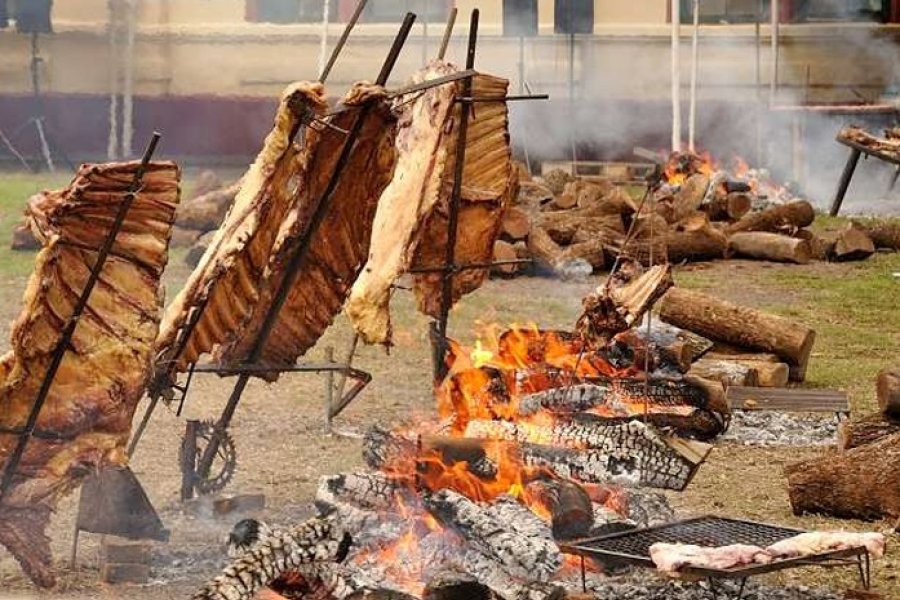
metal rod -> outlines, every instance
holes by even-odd
[[[576,165],[577,161],[576,136],[575,125],[577,121],[575,114],[576,109],[574,96],[575,92],[574,67],[575,55],[575,38],[574,33],[569,33],[568,91],[569,103],[570,129],[570,137],[572,168],[572,175],[577,176],[577,169]],[[568,16],[568,23],[570,28],[574,26],[572,13],[574,0],[567,3],[569,13]]]
[[[455,252],[465,159],[468,130],[471,107],[471,103],[461,103],[460,108],[460,119],[456,142],[453,187],[451,193],[449,207],[447,242],[445,257],[445,268],[454,265],[456,258]],[[447,368],[446,361],[447,345],[446,341],[448,320],[452,301],[453,275],[449,272],[444,272],[441,281],[441,299],[437,330],[438,356],[441,360],[436,362],[435,380],[440,381],[446,376]],[[466,69],[474,69],[480,11],[476,8],[471,12],[466,61]],[[473,88],[473,79],[470,77],[463,80],[462,96],[470,96]]]
[[[355,26],[365,7],[368,0],[359,0],[356,8],[350,19],[347,23],[339,39],[318,79],[323,83],[327,80],[352,30]]]
[[[343,366],[350,368],[359,342],[360,336],[358,332],[354,332],[354,334],[343,361]],[[340,373],[337,381],[335,384],[335,393],[338,398],[342,398],[344,393],[348,372],[349,371],[340,371]]]
[[[285,268],[284,275],[267,310],[265,318],[245,361],[252,364],[258,362],[262,355],[269,336],[287,299],[288,293],[293,286],[300,268],[308,253],[312,236],[323,222],[342,173],[350,159],[353,148],[371,109],[372,104],[367,104],[360,111],[343,143],[340,154],[331,173],[327,186],[319,198],[303,234],[298,243]],[[219,447],[220,436],[215,434],[223,431],[228,427],[250,377],[250,373],[241,373],[215,427],[215,431],[203,453],[197,468],[199,476],[206,476]],[[399,32],[396,36],[375,83],[382,86],[386,83],[404,45],[415,20],[415,14],[407,13]]]
[[[224,376],[241,374],[245,373],[252,374],[280,373],[285,372],[337,372],[352,373],[356,371],[362,373],[353,368],[339,363],[308,363],[289,365],[268,365],[263,363],[251,364],[244,364],[229,366],[221,366],[217,364],[211,364],[197,365],[194,371],[200,373],[213,373]]]
[[[779,45],[779,27],[780,19],[779,0],[771,0],[770,6],[771,16],[771,36],[770,91],[770,105],[774,105],[776,99],[778,84],[779,54],[780,50]]]
[[[326,433],[331,433],[332,427],[332,411],[334,396],[334,371],[327,371],[325,378],[325,429]],[[330,363],[334,361],[334,347],[328,346],[325,350],[325,359]]]
[[[456,101],[461,102],[473,103],[490,102],[504,102],[519,101],[542,100],[549,100],[549,94],[524,94],[522,95],[517,95],[497,96],[493,97],[489,96],[479,96],[471,97],[462,96],[457,98]]]
[[[761,23],[763,8],[763,0],[758,0],[754,31],[755,39],[755,112],[756,137],[755,139],[756,163],[759,167],[762,163],[762,86],[761,63]]]
[[[462,265],[449,265],[433,267],[429,267],[411,268],[406,272],[415,274],[430,273],[438,273],[449,272],[453,273],[466,270],[481,269],[490,268],[496,266],[524,264],[530,264],[535,261],[532,259],[508,259],[479,263],[470,263]]]
[[[682,146],[681,129],[682,125],[681,120],[680,89],[681,85],[680,78],[680,0],[671,0],[670,4],[671,8],[671,90],[672,116],[672,152],[679,152]]]
[[[852,148],[840,178],[838,186],[830,211],[830,216],[837,216],[840,210],[843,201],[862,153],[858,148]]]
[[[132,182],[119,207],[114,221],[93,265],[85,286],[54,349],[50,364],[45,374],[21,435],[6,465],[0,485],[0,501],[6,495],[28,442],[35,428],[39,416],[65,354],[69,349],[77,326],[100,275],[112,247],[134,200],[141,188],[143,177],[161,136],[154,132],[133,178]]]
[[[454,6],[450,10],[445,27],[441,44],[437,57],[440,61],[444,59],[450,42],[458,11],[458,8]]]
[[[695,151],[696,110],[697,108],[697,86],[699,59],[699,0],[693,0],[692,5],[693,15],[692,46],[692,52],[689,107],[688,146],[691,152]]]

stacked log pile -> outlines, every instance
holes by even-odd
[[[876,390],[879,412],[853,421],[844,421],[839,427],[837,448],[826,452],[824,456],[786,467],[791,505],[795,514],[814,513],[865,520],[888,518],[900,526],[900,369],[884,369],[876,377]]]
[[[821,235],[809,229],[815,219],[815,210],[808,201],[778,194],[777,202],[763,197],[754,179],[748,182],[722,171],[715,171],[695,155],[679,152],[670,156],[665,168],[666,181],[643,204],[603,177],[576,178],[558,169],[534,179],[522,169],[519,195],[516,204],[507,210],[500,240],[495,245],[494,260],[533,259],[535,269],[522,264],[504,264],[494,268],[494,275],[508,277],[529,272],[550,273],[564,277],[587,275],[610,266],[621,251],[647,265],[668,261],[673,264],[729,258],[740,258],[799,264],[816,260],[845,261],[866,259],[879,249],[900,250],[900,223],[876,220],[851,222],[838,231]],[[629,230],[633,239],[625,245]]]

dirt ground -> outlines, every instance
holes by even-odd
[[[213,375],[197,375],[180,418],[172,408],[161,406],[133,460],[133,468],[171,532],[170,543],[154,545],[154,582],[145,586],[110,586],[97,583],[97,536],[83,534],[75,564],[70,563],[76,495],[62,503],[49,529],[59,572],[59,587],[51,592],[35,590],[8,554],[0,551],[0,598],[127,598],[138,600],[186,598],[221,566],[224,556],[223,539],[238,516],[215,518],[202,509],[187,509],[177,500],[180,481],[177,456],[185,418],[214,418],[224,406],[233,381]],[[864,413],[873,406],[872,371],[878,364],[897,363],[900,335],[893,322],[855,325],[851,315],[834,316],[843,301],[825,296],[815,282],[865,281],[870,277],[887,281],[884,289],[898,297],[900,281],[890,276],[900,269],[900,255],[881,255],[864,266],[819,264],[802,267],[738,261],[722,262],[679,268],[675,279],[682,285],[715,289],[717,294],[745,303],[793,315],[824,331],[811,370],[809,385],[834,386],[835,373],[844,378],[856,411]],[[238,469],[227,493],[264,492],[268,504],[259,516],[275,523],[290,523],[308,515],[318,476],[362,467],[357,438],[323,434],[323,376],[291,373],[272,385],[253,381],[238,408],[232,429],[238,453]],[[845,522],[815,517],[794,517],[790,512],[782,470],[785,464],[816,455],[817,449],[755,448],[720,443],[686,492],[670,494],[673,502],[684,515],[712,513],[813,528],[889,529],[889,523]],[[373,374],[373,382],[337,420],[339,430],[357,434],[376,422],[388,425],[433,415],[426,319],[415,312],[410,293],[398,292],[394,305],[396,345],[388,356],[382,348],[362,348],[355,364]],[[450,335],[471,343],[474,331],[483,323],[536,322],[545,327],[571,327],[580,312],[580,300],[598,281],[575,283],[530,277],[491,281],[452,312]],[[9,321],[17,314],[26,276],[20,273],[3,274],[0,295],[0,348],[7,349]],[[771,581],[828,586],[838,591],[857,586],[853,569],[826,571],[802,569]],[[889,556],[874,565],[874,586],[888,598],[900,598],[898,536],[892,536]],[[887,329],[869,361],[850,368],[837,341],[874,336],[869,327]],[[341,317],[307,359],[319,359],[328,345],[342,355],[351,337],[346,323]],[[175,251],[166,278],[170,297],[188,274],[181,251]],[[888,315],[895,301],[879,295],[865,301],[879,303]]]

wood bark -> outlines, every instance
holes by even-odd
[[[494,261],[504,261],[515,260],[518,258],[514,246],[508,242],[501,240],[494,241],[493,257]],[[518,272],[521,265],[513,263],[514,264],[505,264],[495,265],[491,268],[492,272],[502,277],[512,277]]]
[[[807,264],[812,259],[812,250],[808,241],[779,234],[764,232],[741,232],[732,234],[729,239],[729,251],[739,256],[781,262],[788,262],[800,264]]]
[[[542,227],[534,225],[527,240],[527,245],[528,249],[534,258],[543,266],[554,271],[560,259],[562,253],[562,249]]]
[[[790,231],[809,226],[815,220],[815,212],[813,206],[807,201],[799,200],[769,208],[760,212],[748,214],[738,221],[728,227],[728,233],[734,233],[748,231],[764,231],[769,232]]]
[[[708,188],[710,184],[710,178],[706,175],[700,173],[696,173],[685,180],[678,191],[674,194],[673,201],[673,212],[672,216],[673,222],[679,221],[690,214],[698,210],[702,204]]]
[[[809,243],[811,254],[811,258],[814,260],[824,261],[829,259],[833,253],[835,241],[822,237],[807,229],[800,229],[793,233],[793,237],[805,240]]]
[[[848,223],[840,232],[835,243],[832,253],[831,259],[837,262],[860,260],[867,258],[875,253],[875,245],[863,228],[853,223]]]
[[[900,221],[893,220],[889,221],[885,220],[869,220],[865,221],[855,221],[867,234],[872,240],[876,248],[881,248],[893,250],[900,250]]]
[[[705,220],[698,225],[694,222],[689,226],[680,226],[668,231],[665,238],[668,256],[668,260],[673,263],[678,263],[684,261],[696,261],[722,258],[726,253],[728,242],[726,235],[712,225],[709,221]]]
[[[900,419],[900,370],[884,369],[877,375],[876,392],[879,407],[882,413],[887,416]]]
[[[838,448],[843,451],[848,450],[871,443],[890,435],[900,432],[900,421],[894,421],[887,419],[881,413],[875,413],[856,420],[843,420],[838,427]]]
[[[794,514],[815,513],[838,517],[867,520],[900,517],[900,458],[900,432],[874,442],[853,448],[840,454],[835,451],[830,451],[820,458],[786,467],[790,500]]]
[[[747,192],[733,192],[723,195],[716,194],[710,201],[701,207],[703,211],[707,213],[711,221],[735,221],[741,218],[749,212],[752,207],[752,197]]]
[[[625,228],[621,215],[611,215],[596,207],[590,207],[547,213],[541,213],[535,224],[545,230],[556,243],[566,245],[573,243],[577,233],[583,232],[612,239],[613,234],[625,234]]]
[[[444,570],[433,576],[426,585],[423,596],[423,600],[492,600],[493,596],[489,587],[480,582],[474,575],[460,570]]]
[[[501,223],[501,235],[513,241],[521,240],[526,238],[529,232],[530,226],[530,219],[527,213],[521,209],[516,207],[508,207],[504,213]]]
[[[664,322],[699,333],[712,339],[743,347],[777,354],[791,366],[791,380],[800,381],[804,379],[809,358],[815,338],[815,331],[789,319],[738,305],[695,291],[674,288],[668,291],[660,303],[660,317]]]
[[[733,361],[717,360],[710,358],[702,358],[692,364],[689,372],[693,375],[707,379],[721,382],[726,388],[733,385],[738,386],[749,386],[754,387],[758,385],[757,373],[752,367]]]

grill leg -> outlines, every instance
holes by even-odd
[[[740,584],[738,593],[737,598],[736,600],[741,600],[743,597],[744,592],[747,581],[747,577],[740,579]]]
[[[871,569],[869,552],[866,550],[864,554],[858,555],[858,566],[861,583],[865,590],[869,590],[871,586]]]
[[[830,216],[837,216],[855,170],[861,155],[861,151],[855,148],[853,148],[842,173],[830,212]]]
[[[712,578],[708,578],[708,580],[709,588],[711,592],[714,599],[718,599],[718,592],[715,586],[714,580]]]
[[[582,589],[584,593],[587,593],[586,580],[586,573],[585,560],[584,556],[580,556],[581,570],[581,579]]]

